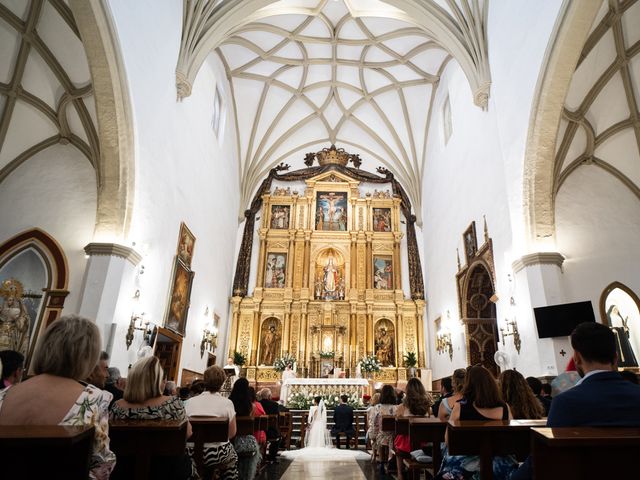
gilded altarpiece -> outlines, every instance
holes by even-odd
[[[377,355],[384,368],[374,378],[389,382],[406,379],[406,371],[402,364],[403,354],[416,351],[421,367],[425,365],[423,318],[424,304],[420,275],[419,284],[412,279],[412,298],[405,298],[402,287],[400,251],[402,235],[399,222],[406,217],[402,196],[384,188],[384,178],[346,167],[347,154],[332,147],[316,154],[321,166],[291,173],[305,176],[305,189],[299,192],[291,188],[273,187],[263,192],[257,215],[261,216],[258,250],[249,253],[258,256],[257,277],[252,296],[242,296],[243,290],[239,288],[232,299],[233,323],[229,351],[238,350],[248,357],[248,379],[268,383],[279,378],[273,367],[273,359],[288,353],[297,358],[298,376],[319,377],[326,375],[326,364],[345,370],[347,376],[354,376],[357,362],[367,354]],[[236,278],[248,278],[240,257]],[[376,180],[374,188],[367,178]]]

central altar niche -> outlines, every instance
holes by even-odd
[[[277,382],[281,376],[273,367],[276,360],[288,354],[296,359],[298,377],[324,377],[337,367],[353,378],[358,361],[368,355],[376,355],[383,368],[374,378],[391,383],[407,379],[402,356],[409,352],[415,352],[420,366],[424,366],[424,351],[422,281],[413,224],[415,217],[411,215],[407,197],[388,171],[380,176],[355,168],[347,167],[347,162],[358,157],[332,147],[306,157],[308,169],[278,174],[284,167],[272,170],[249,210],[234,283],[233,316],[229,354],[236,350],[247,356],[247,378],[265,384]],[[411,298],[404,294],[401,271],[409,267]],[[258,264],[252,296],[247,286],[250,266]],[[403,236],[401,222],[407,225],[409,250],[401,253]],[[253,249],[254,227],[259,239],[259,248]],[[315,158],[321,166],[311,166]]]

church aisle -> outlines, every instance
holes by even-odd
[[[355,458],[349,459],[342,459],[338,461],[327,460],[296,458],[284,473],[280,480],[298,480],[302,479],[315,480],[330,478],[339,478],[342,480],[362,480],[366,478]]]

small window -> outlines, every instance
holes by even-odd
[[[215,92],[213,114],[212,125],[214,132],[219,140],[221,140],[224,128],[224,108],[221,91],[217,86]]]
[[[447,144],[452,134],[452,128],[451,109],[449,95],[447,95],[443,105],[443,109],[442,113],[443,117],[443,128],[445,145]]]

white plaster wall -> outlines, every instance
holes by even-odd
[[[616,178],[594,165],[585,165],[576,170],[566,181],[561,188],[556,199],[556,229],[558,250],[567,257],[563,265],[566,297],[567,302],[591,300],[597,318],[600,322],[599,304],[602,292],[612,282],[619,281],[640,295],[640,200]]]
[[[78,307],[79,293],[86,262],[83,248],[91,239],[95,225],[97,196],[95,172],[88,160],[76,149],[70,146],[55,145],[35,155],[19,167],[6,178],[0,187],[0,227],[0,243],[26,230],[37,228],[44,230],[59,243],[67,259],[69,272],[69,294],[65,302],[64,314],[75,313]]]
[[[214,311],[221,316],[218,362],[224,361],[224,342],[230,320],[229,301],[235,261],[234,257],[239,203],[236,144],[229,92],[222,65],[214,53],[207,58],[193,86],[192,95],[181,102],[176,102],[175,69],[181,36],[182,2],[169,2],[112,0],[110,4],[124,58],[134,113],[136,164],[136,195],[129,242],[143,255],[144,274],[137,269],[123,280],[115,320],[118,324],[111,363],[122,369],[133,361],[140,341],[138,336],[129,351],[125,350],[124,338],[131,313],[144,311],[146,319],[162,325],[167,305],[180,222],[184,221],[196,237],[192,268],[195,274],[180,367],[202,372],[206,365],[206,356],[201,359],[199,346],[208,306],[210,321]],[[226,107],[225,131],[220,143],[215,135],[212,126],[215,87],[217,83],[221,85]],[[140,300],[132,299],[135,289],[140,289]]]

